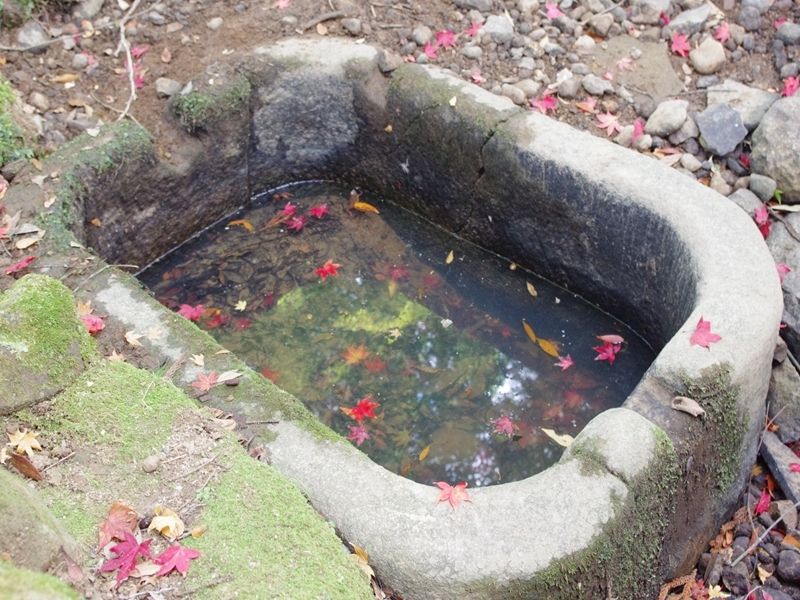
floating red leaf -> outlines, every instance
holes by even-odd
[[[364,365],[368,371],[376,373],[384,371],[387,365],[387,363],[379,358],[376,354],[372,359],[364,360]]]
[[[286,222],[286,227],[288,230],[301,231],[304,227],[307,221],[307,217],[304,215],[299,216],[293,216],[289,218]]]
[[[360,446],[365,440],[371,438],[362,424],[358,426],[348,426],[351,432],[345,439],[356,441],[357,446]]]
[[[364,418],[375,418],[374,408],[378,407],[379,403],[370,401],[369,397],[366,397],[358,402],[354,408],[342,408],[343,412],[360,423],[362,422]]]
[[[364,344],[357,347],[348,347],[347,351],[341,355],[346,360],[347,364],[352,365],[356,365],[363,360],[365,360],[370,354],[370,352],[365,350]]]
[[[619,345],[608,342],[604,342],[603,346],[594,347],[594,350],[598,352],[598,354],[595,358],[595,360],[607,360],[611,365],[615,361],[616,355],[620,349]]]
[[[295,214],[296,212],[297,207],[289,202],[287,202],[282,211],[284,215],[290,216]]]
[[[330,276],[338,276],[338,272],[337,269],[343,265],[335,263],[328,259],[323,266],[315,270],[315,273],[320,276],[323,280]]]
[[[410,276],[410,272],[402,266],[399,267],[395,266],[387,270],[387,275],[391,276],[391,279],[395,281],[399,281]]]
[[[310,215],[321,219],[324,214],[330,214],[326,204],[321,205],[316,207],[312,207],[308,210]]]
[[[448,501],[453,508],[453,510],[456,510],[462,501],[473,503],[473,501],[468,492],[464,489],[468,486],[466,482],[460,482],[455,486],[451,486],[445,482],[440,481],[433,483],[440,488],[440,492],[435,504],[437,504],[441,502]]]
[[[690,339],[690,345],[698,345],[708,349],[711,343],[715,343],[723,339],[718,335],[710,332],[711,325],[710,321],[705,321],[701,315],[697,326]]]
[[[178,314],[191,321],[196,321],[200,319],[204,314],[205,310],[202,304],[199,304],[193,307],[188,304],[181,304],[178,311]]]
[[[562,370],[566,370],[575,364],[571,358],[569,354],[565,357],[560,357],[558,362],[553,365],[560,367]]]
[[[271,381],[277,385],[278,384],[278,380],[280,376],[280,372],[271,370],[265,366],[261,371],[262,376]]]
[[[182,547],[179,544],[170,546],[161,554],[152,560],[156,565],[162,565],[162,567],[156,574],[156,576],[162,576],[167,574],[174,569],[185,577],[190,565],[190,561],[201,556],[200,552],[194,549]]]
[[[499,418],[491,422],[495,425],[494,433],[499,433],[504,434],[510,437],[513,436],[514,431],[518,429],[518,427],[508,416],[504,415]]]

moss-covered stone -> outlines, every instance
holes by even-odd
[[[82,597],[64,583],[53,576],[15,567],[8,563],[0,561],[0,596],[5,600],[78,600]]]
[[[240,109],[249,99],[251,87],[247,78],[243,76],[237,76],[231,82],[221,86],[204,86],[203,89],[179,96],[171,105],[172,110],[180,119],[182,125],[191,133],[207,129],[212,122],[226,113]]]
[[[7,414],[51,396],[68,385],[98,356],[95,342],[89,335],[85,326],[77,315],[74,298],[70,291],[57,280],[41,275],[26,275],[0,298],[0,414]]]

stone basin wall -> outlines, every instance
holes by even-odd
[[[548,597],[555,598],[652,598],[662,581],[690,568],[741,490],[755,454],[782,305],[780,287],[772,260],[754,224],[729,200],[648,158],[519,107],[435,68],[406,64],[384,75],[382,52],[367,46],[325,39],[284,41],[224,67],[212,87],[201,77],[193,82],[194,91],[173,101],[167,120],[177,141],[169,161],[160,160],[146,133],[130,125],[106,128],[96,140],[77,139],[61,155],[73,161],[61,197],[61,224],[110,263],[145,264],[260,193],[287,182],[320,178],[342,179],[375,191],[583,296],[638,329],[660,354],[625,404],[594,419],[555,467],[525,481],[473,491],[474,501],[455,512],[434,503],[434,490],[387,472],[349,444],[321,439],[290,419],[261,429],[276,468],[300,483],[315,506],[354,543],[366,548],[381,577],[407,599]],[[708,349],[690,345],[689,339],[701,315],[723,339]],[[699,419],[670,409],[674,395],[691,395],[707,410]]]

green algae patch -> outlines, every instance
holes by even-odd
[[[0,297],[0,414],[8,414],[52,396],[68,385],[92,362],[98,358],[96,344],[77,315],[74,298],[71,292],[57,280],[41,275],[26,275]]]
[[[246,77],[240,75],[235,77],[233,81],[224,85],[204,85],[199,79],[192,83],[202,87],[200,89],[181,95],[171,104],[171,109],[180,120],[185,129],[190,133],[208,129],[213,122],[223,117],[227,113],[239,110],[244,106],[249,99],[251,88],[250,83]]]
[[[81,596],[67,585],[55,577],[42,573],[15,567],[9,563],[0,560],[0,596],[5,600],[81,600]]]
[[[245,597],[255,600],[279,598],[321,598],[351,600],[374,598],[366,577],[349,557],[334,531],[311,507],[298,490],[272,468],[238,453],[229,471],[213,486],[200,521],[206,528],[206,533],[197,540],[186,539],[184,545],[200,550],[202,557],[196,561],[194,580],[200,584],[228,576],[233,578],[216,586],[198,591],[194,597],[201,599]]]

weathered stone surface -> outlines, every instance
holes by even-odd
[[[493,4],[492,0],[454,0],[455,4],[460,8],[465,9],[473,9],[477,10],[481,12],[487,12],[491,10]]]
[[[689,35],[700,31],[710,15],[710,7],[708,2],[697,8],[681,12],[676,17],[672,19],[667,27],[668,32],[677,32],[682,34]]]
[[[792,22],[786,22],[781,25],[776,34],[776,38],[787,44],[796,44],[800,43],[800,25]]]
[[[17,43],[19,47],[26,48],[29,52],[36,53],[44,51],[46,47],[44,44],[49,40],[49,36],[42,26],[36,20],[29,20],[19,31],[17,35]]]
[[[773,367],[768,398],[769,402],[769,415],[779,427],[777,434],[782,443],[789,443],[800,440],[800,376],[790,361],[785,361]]]
[[[65,583],[50,575],[16,567],[5,561],[0,561],[0,592],[4,600],[80,600],[82,597]]]
[[[0,414],[7,414],[50,397],[76,378],[96,355],[96,346],[76,312],[74,299],[70,291],[55,279],[38,275],[26,275],[7,292],[0,297],[0,371],[3,375],[0,381]]]
[[[723,103],[727,104],[739,113],[746,128],[751,131],[757,127],[769,108],[780,98],[779,94],[769,92],[748,86],[731,79],[726,79],[723,83],[709,87],[707,94],[707,104],[710,105]]]
[[[428,27],[423,25],[415,28],[412,33],[412,38],[418,46],[425,46],[425,44],[431,41],[433,37],[433,31]]]
[[[746,31],[750,32],[759,30],[761,27],[761,15],[757,8],[750,6],[743,6],[740,10],[737,19],[737,23],[743,27]]]
[[[607,93],[613,93],[614,89],[612,83],[606,80],[593,74],[588,74],[581,81],[582,86],[590,95],[601,96]]]
[[[752,146],[751,163],[753,171],[770,177],[776,181],[777,187],[784,192],[783,200],[791,202],[800,202],[800,95],[796,94],[794,96],[783,98],[775,102],[766,113],[752,137]]]
[[[511,99],[514,103],[518,105],[522,105],[526,103],[526,99],[525,92],[520,88],[510,84],[503,84],[502,89],[502,95],[507,97]]]
[[[792,550],[784,550],[780,552],[776,573],[783,581],[791,583],[800,583],[800,554]]]
[[[63,557],[60,550],[62,546],[77,562],[81,562],[82,554],[79,546],[47,508],[35,492],[28,487],[21,479],[13,475],[7,469],[0,469],[0,537],[3,541],[3,551],[9,554],[14,565],[37,571],[47,571],[63,561]]]
[[[708,37],[696,48],[690,51],[689,56],[689,61],[693,68],[699,73],[705,75],[715,73],[721,69],[725,64],[727,60],[723,45],[715,39]]]
[[[499,44],[511,41],[514,36],[514,29],[513,24],[509,19],[504,16],[496,15],[490,15],[482,26],[483,32],[490,35],[493,41]]]
[[[638,0],[631,3],[631,9],[630,20],[634,23],[648,24],[652,25],[658,23],[660,14],[669,11],[670,5],[670,0]]]
[[[790,464],[797,462],[797,456],[785,445],[781,441],[775,433],[767,430],[763,432],[760,452],[770,470],[788,499],[795,503],[800,502],[800,482],[797,477],[790,469]],[[800,567],[800,555],[798,555],[798,564]],[[800,580],[800,574],[797,579]]]
[[[796,356],[800,356],[800,247],[795,239],[787,230],[783,223],[778,222],[773,225],[770,235],[766,241],[776,263],[782,263],[790,266],[793,270],[784,276],[783,283],[783,291],[784,307],[782,320],[786,326],[781,332],[791,352]],[[796,231],[800,231],[800,214],[792,213],[783,217]]]
[[[764,203],[772,199],[777,188],[776,182],[771,178],[755,173],[750,174],[749,189],[759,197]]]
[[[73,12],[74,15],[82,19],[91,19],[100,12],[105,1],[106,0],[83,0],[78,5]]]
[[[743,189],[738,189],[727,198],[732,201],[750,216],[754,215],[754,211],[762,206],[761,200],[753,193],[749,190]]]
[[[181,91],[181,84],[174,80],[160,76],[155,82],[155,88],[156,92],[159,97],[170,97],[177,94]]]
[[[742,142],[747,135],[747,131],[742,121],[741,115],[726,104],[714,104],[695,116],[695,120],[699,128],[701,136],[701,143],[712,153],[718,156],[723,156],[733,151],[738,144]]]
[[[679,129],[683,125],[687,118],[688,101],[683,100],[671,100],[660,103],[645,124],[645,132],[651,135],[655,135],[663,137],[668,135]]]

